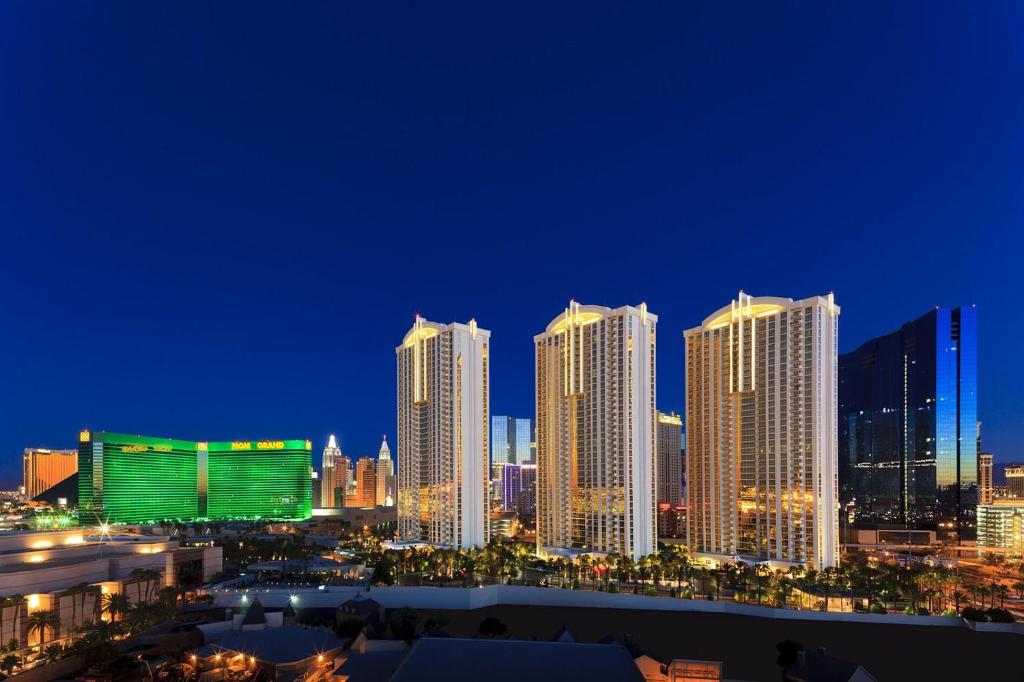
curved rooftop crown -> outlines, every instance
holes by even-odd
[[[794,304],[794,300],[789,298],[765,296],[759,297],[743,297],[742,291],[740,301],[734,301],[720,308],[703,320],[702,326],[709,329],[725,326],[734,320],[742,318],[747,319],[756,318],[779,313]]]
[[[612,312],[610,308],[604,306],[590,305],[580,305],[570,300],[570,306],[566,308],[564,312],[552,320],[546,328],[544,333],[559,333],[563,331],[569,326],[584,326],[599,321]]]
[[[421,317],[417,316],[413,326],[407,333],[403,339],[403,346],[408,347],[412,346],[417,340],[425,340],[436,336],[445,329],[445,325],[440,323],[431,322]]]

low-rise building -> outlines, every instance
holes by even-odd
[[[183,547],[165,537],[141,536],[112,536],[107,528],[94,535],[95,529],[40,532],[14,532],[0,536],[0,610],[0,640],[6,643],[14,638],[21,646],[33,643],[25,627],[26,619],[35,611],[52,610],[59,616],[60,624],[47,639],[64,639],[76,628],[99,619],[102,594],[124,593],[131,604],[155,600],[162,586],[209,581],[223,566],[222,547]]]
[[[977,544],[979,552],[995,552],[1004,554],[1010,557],[1024,557],[1024,499],[1010,498],[994,499],[993,504],[977,505]]]

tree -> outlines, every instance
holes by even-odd
[[[49,630],[50,634],[54,634],[61,625],[61,621],[58,613],[53,610],[46,609],[33,612],[29,617],[27,623],[29,633],[36,632],[39,634],[41,648],[45,643],[45,639],[46,631]]]
[[[776,643],[776,648],[779,653],[776,663],[785,670],[796,662],[799,652],[804,650],[803,646],[800,642],[793,640],[784,640]]]
[[[53,644],[46,647],[42,652],[44,661],[48,664],[60,659],[65,654],[65,647],[60,644]]]
[[[374,568],[373,578],[373,582],[377,584],[388,585],[393,585],[395,582],[395,567],[391,558],[385,555],[377,563]]]
[[[131,604],[126,594],[118,593],[109,593],[102,596],[102,608],[103,612],[108,614],[113,622],[122,621],[129,612],[131,608]]]
[[[414,609],[407,607],[403,607],[396,610],[392,613],[388,623],[388,627],[395,638],[409,642],[415,638],[417,626],[419,621],[419,615]]]
[[[6,654],[0,662],[0,667],[6,674],[9,678],[13,673],[13,669],[21,664],[21,660],[16,654]]]
[[[504,634],[507,630],[507,626],[499,619],[495,617],[486,617],[481,622],[479,628],[479,633],[484,636],[492,638]]]

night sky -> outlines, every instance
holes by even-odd
[[[20,482],[20,453],[25,446],[73,447],[80,427],[194,439],[312,438],[315,458],[331,432],[350,455],[370,455],[395,427],[395,349],[417,313],[440,322],[476,320],[492,332],[492,414],[533,415],[533,338],[571,299],[615,307],[645,301],[658,316],[658,404],[663,410],[683,410],[683,331],[731,300],[738,291],[800,298],[834,291],[841,307],[840,344],[844,352],[938,305],[978,304],[980,402],[984,447],[1003,462],[1024,458],[1021,286],[1024,163],[1024,6],[1013,3],[637,3],[625,9],[589,3],[454,4],[53,2],[4,0],[0,13],[0,484]]]

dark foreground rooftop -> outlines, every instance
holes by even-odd
[[[1008,633],[976,632],[966,628],[805,620],[788,620],[708,613],[502,605],[469,611],[453,610],[420,610],[421,621],[444,614],[450,623],[445,629],[453,638],[477,634],[480,622],[487,617],[496,617],[508,626],[508,633],[523,639],[552,639],[560,625],[566,625],[578,642],[596,642],[609,633],[622,642],[629,635],[647,653],[664,662],[677,658],[722,661],[725,678],[744,680],[780,680],[775,643],[787,639],[799,641],[809,652],[825,646],[829,655],[858,663],[878,680],[983,680],[987,682],[1024,682],[1019,658],[1024,636]]]
[[[571,642],[533,641],[494,639],[423,638],[418,641],[392,677],[390,682],[422,682],[485,679],[489,682],[520,682],[556,678],[562,682],[602,680],[608,682],[643,682],[643,677],[624,647],[612,644],[583,644]]]
[[[238,631],[227,632],[200,648],[196,653],[204,657],[222,652],[240,652],[256,657],[259,661],[277,665],[302,661],[322,653],[342,646],[344,642],[332,633],[291,625],[260,630]]]

